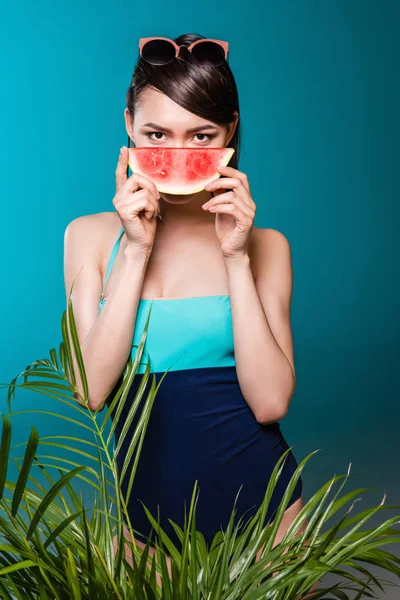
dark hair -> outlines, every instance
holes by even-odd
[[[240,116],[238,94],[234,77],[226,59],[217,67],[201,67],[185,48],[181,48],[180,57],[185,60],[175,60],[161,67],[149,64],[140,56],[137,62],[126,97],[127,107],[132,119],[140,101],[140,93],[148,86],[152,86],[189,111],[203,118],[222,125],[231,123],[235,119],[234,110],[239,113],[238,123],[228,146],[236,149],[228,165],[238,169],[240,140],[239,136]],[[177,44],[187,46],[197,40],[206,37],[198,34],[183,34],[174,39]],[[128,147],[130,141],[128,136]]]

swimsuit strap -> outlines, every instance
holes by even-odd
[[[104,283],[102,293],[102,297],[103,297],[106,284],[119,249],[120,243],[121,238],[124,232],[124,228],[122,226],[119,236],[114,245],[110,256],[108,264]]]

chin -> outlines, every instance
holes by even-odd
[[[197,194],[193,193],[194,194],[186,194],[182,195],[166,193],[160,193],[160,194],[165,201],[172,203],[187,203],[194,198]]]

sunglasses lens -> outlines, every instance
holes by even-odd
[[[214,66],[217,66],[223,62],[225,58],[225,54],[224,50],[221,45],[214,42],[205,41],[197,44],[193,47],[192,52],[193,56],[200,62],[204,64],[208,63]]]
[[[146,43],[145,43],[142,49],[142,56],[145,60],[151,64],[156,65],[163,65],[168,63],[174,59],[175,55],[175,49],[173,45],[169,42],[165,40],[152,40]]]

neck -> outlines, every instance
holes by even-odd
[[[214,223],[215,219],[215,214],[203,209],[201,206],[213,197],[213,193],[203,190],[200,192],[189,195],[176,195],[160,193],[160,210],[162,227],[178,224],[191,224]]]

